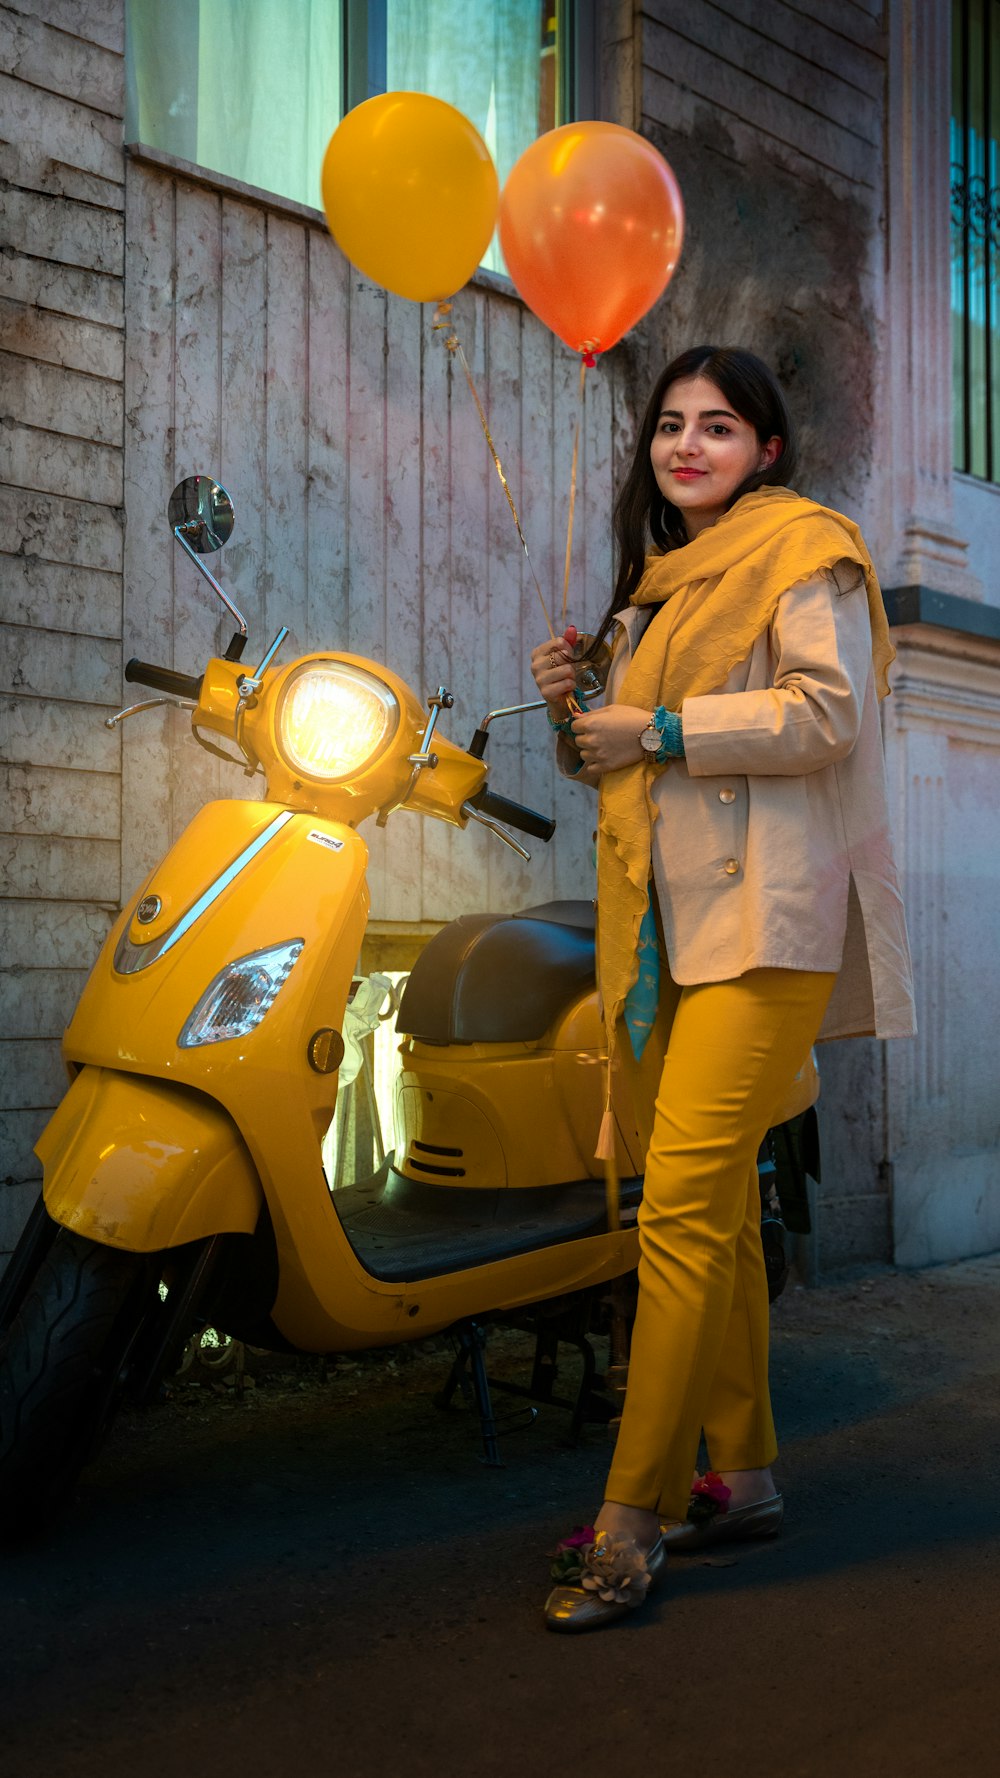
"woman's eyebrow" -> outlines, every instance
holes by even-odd
[[[725,417],[735,420],[739,417],[729,410],[718,409],[716,410],[702,410],[698,417],[703,420],[715,417]],[[662,409],[660,417],[667,417],[683,419],[683,414],[678,410]]]

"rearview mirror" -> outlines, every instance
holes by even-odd
[[[168,521],[175,533],[191,549],[202,555],[215,552],[227,542],[233,531],[235,519],[233,503],[225,489],[205,474],[186,478],[175,487],[168,504]]]

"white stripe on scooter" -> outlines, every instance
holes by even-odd
[[[203,893],[162,940],[146,947],[131,968],[119,973],[133,973],[165,955],[188,931],[251,861],[287,823],[296,811],[287,810],[279,814]],[[138,951],[140,947],[129,944],[129,949]]]

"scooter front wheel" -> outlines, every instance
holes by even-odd
[[[155,1281],[143,1257],[102,1247],[62,1228],[26,1291],[0,1352],[0,1540],[9,1543],[39,1530],[65,1501],[115,1410],[128,1354],[156,1297]]]

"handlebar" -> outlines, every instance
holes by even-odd
[[[556,829],[556,822],[485,787],[469,799],[470,803],[483,814],[544,841],[550,841]]]
[[[171,695],[198,702],[203,678],[182,673],[133,658],[128,661],[124,671],[124,677],[127,682],[142,684]]]

